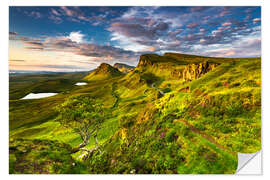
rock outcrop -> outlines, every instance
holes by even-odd
[[[202,63],[197,64],[193,64],[185,65],[185,67],[179,72],[179,76],[184,82],[189,81],[191,81],[199,78],[203,75],[212,70],[218,65],[216,64],[211,64],[207,61]]]

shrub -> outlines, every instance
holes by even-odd
[[[166,136],[166,140],[167,142],[171,142],[175,140],[177,138],[175,129],[171,129],[167,134]]]
[[[122,116],[119,122],[120,127],[127,128],[131,127],[134,123],[134,121],[135,117],[133,116]]]
[[[165,94],[166,93],[171,92],[171,89],[170,88],[166,88],[162,90]]]

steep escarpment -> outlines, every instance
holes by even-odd
[[[208,72],[214,69],[217,65],[212,63],[211,64],[207,61],[202,63],[196,64],[185,65],[184,69],[178,70],[179,71],[174,71],[171,73],[175,75],[173,76],[177,76],[181,78],[182,78],[183,81],[191,81],[199,78]]]
[[[107,79],[123,75],[122,71],[121,73],[117,68],[115,68],[108,64],[104,63],[100,64],[100,66],[88,75],[85,78],[84,76],[84,80],[100,80]]]
[[[138,65],[135,69],[143,73],[150,73],[154,74],[154,75],[162,78],[169,79],[182,80],[183,82],[190,81],[200,78],[203,75],[212,70],[217,66],[220,64],[218,63],[213,62],[210,58],[203,57],[199,60],[200,56],[195,56],[198,58],[195,60],[192,59],[193,56],[189,57],[188,55],[182,56],[177,56],[177,58],[168,54],[165,55],[167,56],[161,56],[153,54],[148,54],[146,55],[142,55],[140,58]],[[191,58],[190,60],[187,59]]]

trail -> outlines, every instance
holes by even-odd
[[[152,83],[151,86],[153,88],[156,90],[163,96],[165,93],[159,89],[154,86],[155,83]]]
[[[115,92],[116,85],[114,82],[112,85],[112,95],[115,99],[116,97],[116,100],[113,106],[112,105],[112,109],[113,109],[117,107],[118,107],[119,102],[120,98],[118,94]]]
[[[232,153],[222,145],[217,142],[216,141],[215,139],[208,135],[204,133],[195,127],[187,121],[183,119],[181,119],[177,121],[179,121],[184,122],[186,125],[190,127],[190,128],[193,132],[198,134],[202,136],[202,137],[206,139],[217,146],[218,147],[222,149],[227,152],[228,152]]]

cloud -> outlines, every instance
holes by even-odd
[[[22,36],[16,39],[19,40],[23,42],[24,44],[25,45],[26,45],[25,49],[39,50],[43,50],[44,48],[44,43],[40,41],[42,40],[38,39],[30,38]]]
[[[230,47],[227,47],[217,46],[211,49],[210,48],[206,51],[205,51],[204,55],[208,56],[223,57],[257,57],[261,56],[261,39],[259,38],[253,37],[255,38],[250,38],[241,40],[237,42],[232,43]]]
[[[226,22],[221,25],[223,26],[229,26],[233,24],[230,22]]]
[[[46,49],[46,50],[51,51],[56,51],[71,52],[75,51],[78,47],[79,46],[77,42],[73,41],[68,37],[62,36],[58,36],[54,37],[48,37],[43,40],[43,44]]]
[[[17,59],[9,59],[9,61],[18,62],[25,62],[25,60]]]
[[[131,38],[141,38],[154,39],[158,39],[158,37],[162,32],[166,31],[169,27],[170,26],[166,23],[159,23],[154,25],[150,27],[147,27],[140,24],[130,24],[118,22],[117,23],[113,23],[109,29],[107,29],[113,32],[115,31],[118,32],[118,33]]]
[[[75,32],[71,32],[67,38],[68,38],[72,41],[78,43],[83,43],[84,41],[84,39],[83,39],[85,35],[83,34],[79,31]]]
[[[66,17],[67,20],[72,21],[78,23],[84,23],[86,22],[91,24],[95,26],[99,25],[105,22],[106,20],[106,18],[109,13],[108,11],[103,12],[96,15],[93,14],[92,11],[82,11],[83,7],[78,7],[74,6],[70,7],[63,6],[58,9],[51,9],[51,19],[54,20],[55,23],[61,23],[63,19],[63,17]],[[100,10],[100,8],[94,7],[92,7],[94,12],[98,10]],[[109,11],[113,14],[112,15],[116,12],[113,11]],[[60,20],[61,18],[61,22]]]
[[[43,16],[40,12],[36,11],[29,11],[25,10],[24,13],[25,14],[28,16],[32,17],[36,19],[42,18]]]
[[[260,18],[256,18],[254,19],[253,20],[254,25],[255,24],[262,21],[261,20]]]
[[[222,9],[221,12],[219,14],[220,17],[223,17],[232,13],[231,12],[230,9],[231,11],[232,7],[223,7],[223,11]]]
[[[124,60],[130,61],[134,60],[134,58],[136,54],[134,51],[126,50],[112,46],[108,45],[99,45],[83,41],[82,34],[79,32],[71,32],[69,36],[65,37],[66,36],[47,37],[43,39],[37,39],[26,37],[21,37],[17,39],[21,41],[25,45],[25,49],[34,50],[52,51],[59,52],[67,52],[75,54],[73,55],[78,55],[88,57],[93,57],[96,61],[103,60],[121,60],[126,59]]]
[[[92,44],[81,44],[77,51],[76,52],[77,55],[80,55],[93,57],[97,57],[100,59],[104,58],[111,59],[124,59],[128,60],[129,58],[133,58],[135,53],[133,51],[129,51],[118,48],[111,46],[103,46]]]
[[[196,6],[198,7],[193,7],[189,10],[192,12],[202,12],[210,8],[211,7],[203,6]]]
[[[54,14],[50,14],[49,17],[49,19],[53,21],[54,23],[59,24],[63,22],[63,19],[61,17],[53,15]]]
[[[260,46],[245,46],[251,42],[251,39],[260,39],[260,20],[260,7],[126,7],[122,8],[108,7],[52,7],[48,8],[48,18],[55,23],[60,23],[68,21],[79,23],[81,27],[96,26],[91,28],[101,30],[104,37],[100,38],[95,38],[98,42],[105,39],[103,45],[91,43],[86,39],[93,34],[85,34],[78,30],[70,32],[63,32],[59,35],[52,37],[46,37],[38,39],[20,37],[26,49],[37,50],[63,52],[73,53],[75,55],[91,58],[96,61],[134,60],[141,54],[150,52],[159,54],[168,51],[215,56],[233,56],[260,55]],[[248,52],[242,48],[245,47],[251,52]],[[41,16],[45,17],[43,10]],[[19,39],[17,34],[15,38]]]
[[[14,36],[19,34],[16,32],[9,32],[9,35],[14,35]]]
[[[68,8],[68,7],[63,6],[61,7],[60,7],[64,12],[67,16],[76,16],[74,15],[78,16],[82,14],[78,9],[77,7],[72,7]]]
[[[16,35],[18,35],[18,33],[16,32],[9,32],[9,40],[16,40]]]
[[[247,8],[243,7],[172,7],[158,7],[154,8],[140,7],[132,7],[120,17],[115,20],[108,29],[111,33],[111,40],[116,42],[119,47],[137,51],[142,53],[149,50],[159,53],[159,52],[172,51],[190,53],[204,53],[207,48],[224,47],[229,47],[233,42],[240,41],[247,37],[251,37],[252,33],[256,33],[260,32],[260,29],[251,27],[253,26],[258,27],[257,23],[259,19],[246,19],[246,15],[254,16],[247,13],[254,12],[254,7],[252,11],[246,12]],[[233,52],[224,54],[231,57]],[[239,17],[241,13],[244,17]],[[240,54],[234,54],[235,57]],[[209,14],[213,14],[210,17]],[[238,50],[236,53],[241,51]]]
[[[43,50],[45,48],[41,47],[25,47],[25,49],[34,50]]]
[[[60,12],[59,12],[55,9],[51,9],[51,13],[57,16],[61,16]]]
[[[198,24],[194,23],[190,24],[188,24],[187,27],[190,28],[194,28],[198,26]]]
[[[39,12],[32,11],[29,15],[37,19],[42,17],[41,13]]]

